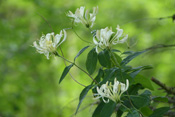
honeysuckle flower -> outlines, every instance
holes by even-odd
[[[112,31],[112,29],[107,27],[104,29],[98,30],[97,29],[96,34],[93,38],[93,41],[96,46],[96,51],[98,54],[98,47],[102,49],[104,49],[108,47],[112,47],[110,46],[118,44],[120,43],[123,43],[127,41],[128,35],[123,35],[123,29],[120,29],[120,28],[118,25],[116,29],[117,31],[116,33]]]
[[[63,43],[66,39],[66,32],[65,30],[61,30],[60,33],[61,34],[58,34],[54,35],[54,32],[46,34],[46,35],[43,34],[40,39],[39,42],[39,43],[38,45],[36,41],[32,43],[34,44],[33,45],[36,49],[38,53],[43,54],[47,57],[48,60],[49,58],[49,53],[54,54],[56,51],[58,46]]]
[[[85,12],[85,8],[86,7],[82,6],[81,7],[76,9],[75,14],[73,14],[70,10],[69,13],[68,12],[67,16],[73,18],[73,21],[76,23],[80,23],[84,24],[87,28],[91,27],[92,28],[94,24],[96,17],[96,15],[98,11],[98,5],[97,7],[93,7],[93,12],[91,13],[89,13],[89,10],[86,10]]]
[[[100,89],[98,86],[97,89],[97,94],[94,95],[97,96],[96,99],[102,98],[105,103],[108,103],[109,101],[109,99],[117,103],[119,100],[120,102],[120,98],[123,93],[128,90],[129,84],[129,82],[127,78],[126,80],[126,84],[119,82],[115,77],[114,82],[114,84],[113,85],[107,81],[106,84],[101,85]],[[107,100],[103,99],[106,98],[107,98]]]

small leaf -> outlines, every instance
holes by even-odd
[[[109,51],[105,49],[106,50],[101,51],[98,55],[98,57],[100,64],[104,67],[110,67],[111,65],[111,61]]]
[[[70,65],[65,67],[64,71],[63,72],[59,81],[60,84],[61,82],[65,77],[69,71],[70,69],[73,65],[73,64]]]
[[[87,47],[82,48],[75,57],[74,59],[74,63],[76,59],[77,58],[90,46],[85,46]]]
[[[82,90],[82,91],[79,97],[79,103],[76,110],[75,114],[77,114],[79,108],[81,104],[88,92],[93,86],[94,85],[90,85],[86,87]]]
[[[143,51],[136,52],[126,57],[121,63],[122,66],[126,65],[128,63],[133,59],[143,53],[149,50],[145,50]]]
[[[103,101],[102,102],[101,101],[99,105],[98,103],[98,105],[93,113],[92,117],[100,117],[100,113],[105,104]]]
[[[140,115],[138,111],[134,109],[132,109],[131,112],[130,111],[127,115],[127,117],[140,117]]]
[[[148,117],[161,117],[166,113],[167,113],[170,108],[168,107],[160,107],[162,108],[155,109],[151,115]]]
[[[100,117],[110,117],[114,111],[116,106],[116,103],[112,101],[108,102],[110,103],[105,104],[100,113]]]
[[[143,76],[139,74],[134,78],[135,82],[134,81],[135,84],[140,83],[142,86],[151,90],[155,90],[154,89],[153,87],[150,79]]]
[[[95,48],[94,48],[88,53],[86,63],[86,68],[88,72],[90,75],[93,74],[96,68],[97,62],[97,54],[95,50]]]

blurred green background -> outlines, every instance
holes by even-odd
[[[71,20],[65,15],[69,10],[74,11],[81,6],[86,6],[87,10],[95,6],[99,6],[99,13],[97,14],[96,23],[93,29],[98,29],[107,27],[107,26],[115,28],[119,24],[122,29],[124,29],[124,33],[129,35],[128,43],[131,49],[128,49],[127,45],[121,46],[117,44],[116,48],[126,51],[130,50],[137,51],[144,49],[157,44],[175,44],[175,23],[170,19],[159,20],[151,18],[156,18],[170,16],[175,13],[175,0],[93,0],[51,0],[47,1],[41,0],[0,0],[0,80],[0,117],[69,117],[75,112],[78,101],[78,97],[83,87],[73,81],[70,76],[67,76],[59,86],[58,82],[61,74],[65,66],[62,59],[53,57],[48,61],[44,55],[39,55],[32,46],[33,41],[39,39],[42,34],[50,33],[51,31],[48,24],[41,16],[48,20],[48,21],[53,28],[55,33],[59,33],[62,28],[71,28]],[[175,70],[175,53],[174,48],[164,48],[155,50],[138,57],[130,64],[136,67],[142,65],[151,65],[155,68],[141,73],[150,79],[153,76],[170,86],[174,86],[175,82],[174,72]],[[68,36],[62,47],[65,57],[72,61],[73,59],[80,49],[87,45],[87,43],[83,42],[74,34],[72,30],[67,30]],[[95,106],[89,105],[94,102],[91,91],[81,106],[81,110],[77,115],[77,117],[87,117],[91,116]],[[71,72],[76,79],[85,85],[87,85],[92,82],[87,76],[74,67]],[[75,27],[78,34],[83,38],[92,41],[92,37],[87,29],[80,24]],[[85,69],[86,54],[90,49],[77,59],[77,63],[83,68]],[[161,91],[153,94],[158,95]],[[154,90],[157,90],[156,85]],[[162,92],[161,95],[165,95]]]

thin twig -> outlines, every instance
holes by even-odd
[[[172,90],[172,88],[168,87],[164,84],[155,78],[153,77],[152,76],[151,80],[158,85],[168,93],[166,94],[171,94],[175,95],[175,91]]]

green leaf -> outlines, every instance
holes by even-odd
[[[98,55],[98,58],[100,63],[103,67],[107,67],[107,68],[111,66],[111,60],[109,51],[105,49],[106,50],[101,51]]]
[[[135,83],[134,81],[135,84],[140,83],[142,86],[151,90],[155,90],[154,89],[153,87],[150,79],[143,76],[139,74],[134,78]]]
[[[103,70],[100,68],[97,76],[96,76],[94,80],[97,80],[95,81],[100,82],[101,79],[100,79],[104,74]]]
[[[162,108],[155,109],[151,115],[148,117],[163,117],[164,114],[167,113],[170,108],[168,107],[160,107]]]
[[[140,109],[143,115],[148,116],[152,114],[154,112],[147,106],[145,107],[144,107]]]
[[[149,50],[145,50],[143,51],[136,52],[126,57],[121,63],[122,66],[126,65],[128,63],[133,59],[143,53]]]
[[[151,94],[149,90],[148,92],[147,89],[145,92],[140,95],[134,95],[130,96],[131,99],[136,108],[140,109],[141,108],[149,105],[151,100],[150,97]]]
[[[95,48],[94,48],[88,53],[86,63],[86,68],[88,72],[90,75],[93,74],[93,73],[95,70],[97,63],[97,54],[95,50]]]
[[[113,62],[110,62],[114,65],[113,66],[117,65],[115,66],[120,66],[121,61],[122,61],[121,57],[116,54],[117,53],[112,53],[111,60]]]
[[[86,87],[82,90],[82,91],[79,97],[79,103],[76,110],[75,114],[77,114],[79,108],[81,104],[88,92],[93,86],[94,85],[90,85]]]
[[[134,71],[130,73],[130,76],[133,78],[139,73],[143,70],[152,69],[152,66],[148,65],[144,66],[142,66],[134,68],[133,68],[129,71]]]
[[[127,117],[140,117],[139,111],[138,113],[137,110],[133,109],[132,108],[131,113],[130,111],[127,115]]]
[[[73,67],[74,64],[72,64],[70,65],[65,67],[64,71],[63,72],[59,81],[60,84],[65,77],[69,71],[71,67]]]
[[[102,103],[101,101],[99,105],[98,103],[98,105],[93,113],[92,117],[100,117],[100,112],[101,112],[103,107],[104,107],[105,104],[102,100]]]
[[[74,59],[74,63],[76,59],[77,58],[90,46],[85,46],[87,47],[82,48],[75,57]]]
[[[110,117],[114,111],[116,106],[116,103],[112,101],[110,101],[110,102],[105,104],[100,113],[100,117]]]
[[[168,102],[168,98],[166,97],[154,97],[152,98],[154,101],[167,102]]]
[[[121,52],[121,51],[117,49],[113,49],[110,51],[115,52]]]

